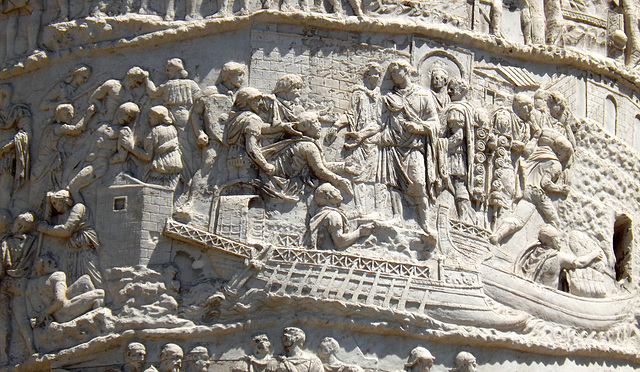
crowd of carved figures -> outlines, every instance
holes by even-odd
[[[22,337],[26,350],[33,350],[32,330],[52,321],[65,322],[104,305],[105,294],[98,254],[100,244],[85,198],[90,185],[107,185],[117,174],[126,173],[144,182],[174,190],[183,207],[196,196],[258,195],[278,203],[315,202],[306,221],[295,221],[307,226],[307,247],[332,251],[348,248],[372,234],[385,215],[397,225],[423,232],[432,245],[438,239],[432,216],[444,193],[452,197],[456,220],[491,231],[491,242],[497,245],[527,224],[536,210],[547,223],[540,229],[539,240],[518,257],[516,274],[556,288],[562,271],[593,266],[594,275],[611,278],[615,262],[613,253],[603,248],[579,257],[567,251],[555,202],[570,192],[566,179],[576,144],[574,136],[580,125],[560,93],[539,90],[534,94],[516,93],[511,107],[500,107],[489,114],[467,98],[469,84],[461,78],[449,78],[447,69],[435,67],[430,71],[429,88],[416,83],[417,70],[406,60],[393,61],[384,68],[374,61],[362,66],[362,83],[353,88],[348,109],[333,122],[314,111],[314,104],[300,100],[305,85],[303,77],[291,73],[278,78],[270,94],[245,85],[246,65],[230,61],[222,67],[217,85],[202,88],[190,78],[181,59],[173,58],[166,62],[166,81],[156,85],[144,69],[132,66],[121,80],[110,79],[88,92],[79,93],[91,74],[91,67],[80,65],[41,98],[40,109],[50,116],[38,139],[32,136],[32,105],[13,102],[11,84],[0,85],[0,189],[16,193],[28,186],[30,208],[12,218],[12,193],[0,193],[0,230],[2,262],[2,312],[14,320],[0,322],[2,329],[17,324],[13,337]],[[325,159],[325,147],[344,142],[342,161],[330,162]],[[55,257],[43,253],[53,237],[65,243],[65,254]],[[593,297],[605,297],[607,288],[593,286],[577,294]],[[356,212],[348,216],[340,205],[348,198]],[[0,364],[6,360],[6,338],[0,338]],[[405,221],[405,210],[414,212],[417,224]],[[382,76],[388,76],[391,88],[382,92]],[[87,107],[79,107],[78,96],[88,94]],[[282,362],[295,370],[296,363],[286,358]],[[587,244],[579,239],[569,239],[570,244]],[[365,221],[354,229],[353,218]],[[83,139],[74,146],[73,138]]]
[[[302,329],[295,327],[288,327],[283,330],[282,337],[282,346],[284,353],[279,355],[273,355],[271,341],[266,333],[255,334],[251,339],[252,352],[243,357],[241,362],[231,369],[235,372],[365,372],[364,368],[356,364],[349,364],[344,362],[337,357],[340,347],[338,341],[330,337],[325,337],[318,347],[316,355],[304,350],[306,335]],[[200,346],[193,348],[185,355],[182,349],[179,345],[172,343],[165,344],[160,351],[160,355],[156,358],[147,358],[145,345],[138,342],[132,342],[125,347],[123,353],[123,363],[120,368],[107,369],[107,372],[207,372],[211,363],[216,362],[211,359],[207,348]],[[411,350],[403,369],[409,372],[429,372],[434,363],[435,358],[426,348],[419,346]],[[454,357],[452,372],[476,372],[476,359],[470,352],[462,351]],[[149,359],[158,361],[156,363],[148,363]],[[147,368],[143,368],[148,364],[153,364]]]

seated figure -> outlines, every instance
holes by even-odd
[[[59,271],[55,260],[49,256],[42,256],[35,262],[33,270],[34,278],[30,279],[27,285],[27,291],[31,294],[28,298],[30,309],[30,318],[32,329],[45,323],[48,318],[60,323],[68,322],[92,310],[103,306],[105,293],[103,289],[94,289],[88,276],[81,277],[68,288],[66,282],[66,275],[63,271]]]
[[[578,257],[571,253],[563,251],[564,242],[560,233],[553,225],[546,225],[540,231],[538,235],[538,242],[524,251],[516,262],[516,273],[524,277],[546,286],[556,289],[566,290],[561,287],[561,275],[566,271],[587,267],[594,262],[604,258],[604,254],[602,250],[594,250],[589,253],[582,256]]]
[[[294,189],[291,179],[298,178],[304,182],[309,183],[311,176],[340,188],[350,196],[353,196],[353,189],[349,181],[332,170],[340,167],[344,168],[344,163],[326,163],[321,146],[316,140],[320,139],[321,128],[317,114],[310,112],[305,112],[299,115],[298,121],[294,127],[297,131],[301,132],[303,136],[280,141],[262,148],[262,153],[264,157],[274,169],[269,173],[273,175],[272,179],[283,189]]]
[[[375,227],[373,223],[363,225],[352,231],[349,231],[349,222],[345,214],[338,208],[343,199],[339,190],[330,184],[326,183],[321,185],[316,189],[315,194],[316,203],[319,208],[315,215],[311,218],[309,227],[312,247],[319,249],[325,249],[329,250],[346,248],[352,245],[361,237],[369,236],[373,231]]]

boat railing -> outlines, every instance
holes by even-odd
[[[353,268],[361,270],[399,276],[410,276],[415,278],[432,279],[430,266],[424,265],[403,263],[364,257],[338,252],[298,248],[273,247],[268,259],[270,261],[280,261],[290,263],[296,262],[317,265],[325,265],[338,267]],[[205,230],[186,224],[181,223],[169,218],[165,227],[165,235],[176,240],[218,250],[246,259],[257,257],[265,248],[257,244],[253,246],[226,238]]]

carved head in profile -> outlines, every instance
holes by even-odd
[[[459,101],[463,99],[466,95],[468,93],[469,87],[468,83],[462,79],[453,79],[449,81],[447,89],[448,89],[448,94],[452,101]]]
[[[188,77],[188,72],[184,69],[184,65],[183,61],[179,58],[173,58],[168,60],[166,66],[165,73],[166,71],[166,76],[170,79],[178,79],[183,78],[183,79]]]
[[[271,347],[271,343],[267,335],[263,333],[252,336],[251,344],[253,351],[255,357],[261,359],[269,355]]]
[[[548,95],[547,101],[549,109],[549,112],[553,118],[558,119],[563,115],[566,109],[568,104],[566,100],[562,94],[555,92],[553,92]]]
[[[328,205],[336,207],[340,204],[343,200],[342,196],[340,192],[336,187],[329,183],[324,183],[316,188],[315,195],[316,204],[319,206],[323,206]]]
[[[295,327],[288,327],[283,330],[282,342],[286,353],[292,350],[297,347],[301,349],[306,340],[306,336],[303,330],[299,328]]]
[[[126,125],[134,122],[136,119],[140,111],[138,106],[132,102],[126,102],[119,106],[115,113],[114,120],[115,124],[122,125]]]
[[[181,370],[183,354],[183,350],[177,345],[172,343],[170,343],[163,346],[161,350],[160,359],[160,365],[159,372],[180,372]]]
[[[305,85],[302,77],[296,74],[287,74],[278,79],[272,92],[277,97],[286,101],[294,102],[299,98]]]
[[[56,107],[54,117],[56,122],[65,124],[69,124],[72,122],[74,115],[74,107],[70,104],[61,104]]]
[[[410,355],[406,364],[405,363],[405,368],[410,372],[428,372],[433,365],[435,358],[426,348],[422,347],[417,347],[411,350]]]
[[[152,127],[162,124],[167,125],[173,124],[173,120],[169,111],[165,106],[160,105],[152,107],[149,111],[148,118],[149,125]]]
[[[257,114],[260,110],[259,102],[262,97],[262,92],[255,88],[251,87],[246,87],[239,89],[235,97],[234,104],[235,109],[239,111],[252,111]]]
[[[183,370],[185,372],[207,372],[209,368],[210,363],[208,351],[205,347],[199,346],[188,352],[184,359],[185,364]]]
[[[38,257],[33,266],[33,272],[36,276],[40,276],[50,274],[56,272],[58,268],[57,264],[55,260],[52,256],[48,255],[44,255],[39,257]]]
[[[92,71],[90,67],[86,65],[80,65],[73,70],[70,75],[66,82],[75,86],[78,87],[86,83],[89,79]]]
[[[13,224],[12,229],[12,233],[15,235],[24,234],[28,234],[36,230],[36,219],[34,214],[30,212],[25,212],[17,216]]]
[[[140,372],[143,370],[146,354],[146,350],[144,345],[137,342],[133,342],[128,344],[124,352],[124,361],[123,370],[129,372]]]
[[[317,354],[320,359],[324,361],[328,359],[332,355],[336,354],[340,347],[338,341],[333,338],[329,337],[325,337],[318,348]]]
[[[372,88],[377,86],[379,81],[382,74],[382,70],[380,65],[376,62],[368,62],[365,66],[363,70],[363,80]]]
[[[477,367],[477,362],[475,357],[471,353],[463,351],[456,355],[454,362],[456,368],[455,372],[475,372]]]
[[[72,207],[74,203],[72,199],[68,190],[63,189],[55,192],[50,192],[47,194],[50,199],[52,207],[60,214],[65,213]]]
[[[561,233],[559,232],[557,228],[552,225],[548,224],[541,228],[538,235],[538,239],[540,243],[544,246],[557,250],[561,250],[563,242]]]
[[[124,79],[125,83],[125,87],[130,89],[138,86],[145,82],[146,78],[148,77],[148,73],[139,67],[136,66],[129,69],[126,74]]]
[[[298,121],[295,126],[295,129],[299,131],[304,135],[312,138],[319,139],[321,135],[322,126],[321,125],[318,118],[318,114],[314,112],[307,111],[302,113],[298,117]]]
[[[519,93],[514,95],[513,102],[513,110],[516,115],[522,120],[527,121],[530,119],[531,115],[534,105],[533,99],[525,93]]]
[[[549,92],[543,89],[539,89],[535,91],[534,96],[534,108],[539,111],[543,112],[547,112],[547,103],[549,96]]]
[[[415,69],[408,61],[404,60],[395,60],[390,63],[388,69],[389,75],[394,85],[398,87],[403,88],[412,84],[413,78],[417,73]]]
[[[224,64],[220,72],[219,81],[224,84],[231,88],[240,88],[244,84],[247,68],[244,64],[236,62],[231,61]]]
[[[434,67],[431,72],[431,88],[436,91],[439,91],[448,84],[449,74],[447,70],[441,67]]]

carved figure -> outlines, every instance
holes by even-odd
[[[287,132],[294,135],[300,133],[292,128],[292,124],[280,121],[274,122],[272,126],[264,122],[259,115],[263,96],[261,92],[254,88],[247,87],[239,90],[234,103],[234,109],[229,116],[224,141],[228,146],[237,146],[245,150],[250,159],[262,170],[268,175],[273,175],[275,171],[275,166],[268,163],[260,148],[262,140],[262,136],[275,133]],[[243,157],[233,147],[229,152],[230,158],[234,158]],[[239,165],[243,162],[237,162]]]
[[[60,146],[60,140],[65,136],[73,137],[81,135],[85,130],[89,122],[95,113],[95,106],[91,106],[87,111],[86,115],[73,125],[72,123],[74,116],[74,107],[70,104],[61,104],[56,107],[54,121],[46,126],[42,132],[36,154],[31,171],[31,196],[36,200],[42,200],[48,190],[57,190],[62,188],[62,172],[64,153]]]
[[[562,15],[561,2],[557,0],[525,0],[523,3],[523,9],[527,9],[525,13],[521,15],[521,23],[526,44],[562,44],[563,40],[563,36],[564,20]]]
[[[224,64],[221,70],[216,86],[219,94],[228,95],[233,102],[235,95],[245,82],[247,68],[245,64],[231,61]]]
[[[31,310],[30,315],[32,329],[38,327],[51,319],[59,323],[68,322],[92,310],[104,306],[104,290],[91,288],[81,293],[73,295],[76,285],[67,286],[67,278],[65,272],[59,271],[55,260],[49,256],[42,256],[36,262],[33,269],[35,278],[30,279],[27,287],[31,295],[28,298]]]
[[[533,23],[530,4],[529,1],[531,0],[519,0],[521,12],[520,14],[521,28],[523,35],[525,45],[531,45],[533,42]]]
[[[34,234],[36,228],[35,223],[35,216],[29,212],[21,213],[11,224],[9,211],[4,210],[0,217],[0,255],[1,261],[0,280],[2,284],[2,297],[11,294],[11,300],[4,298],[0,299],[0,311],[6,315],[0,318],[0,361],[7,362],[7,342],[11,339],[9,331],[12,323],[9,318],[13,318],[13,323],[18,327],[13,329],[22,339],[26,350],[33,353],[31,334],[24,309],[20,306],[25,300],[23,296],[24,292],[24,282],[33,265],[35,259],[39,252],[37,247],[38,239]],[[7,227],[11,227],[10,234],[5,234]]]
[[[551,45],[556,44],[563,45],[563,40],[564,19],[562,13],[562,5],[560,0],[544,0],[544,13],[546,21],[545,30],[545,39],[546,43]]]
[[[0,243],[0,250],[2,261],[2,269],[0,272],[0,279],[5,277],[5,275],[14,278],[20,278],[29,272],[38,253],[35,244],[38,240],[34,233],[36,229],[35,216],[30,212],[26,212],[18,215],[12,225],[11,231],[11,235],[4,238]]]
[[[84,65],[80,65],[74,69],[66,79],[58,83],[48,91],[41,103],[40,108],[43,111],[48,111],[56,109],[57,106],[61,104],[71,104],[81,96],[88,92],[86,91],[76,95],[76,93],[79,87],[85,84],[89,80],[92,71],[90,66]]]
[[[146,354],[146,349],[144,345],[140,343],[136,342],[130,342],[127,346],[123,354],[124,363],[119,371],[120,372],[142,372],[144,367],[145,360]]]
[[[347,16],[340,0],[330,0],[329,2],[334,13],[338,15],[338,17],[342,17]],[[364,17],[362,2],[361,0],[349,0],[349,3],[355,15],[359,17]],[[319,12],[324,13],[324,4],[320,3],[316,0],[315,10]]]
[[[533,109],[531,113],[531,117],[532,127],[537,128],[547,128],[552,126],[551,121],[551,116],[549,112],[548,106],[549,92],[543,89],[539,89],[534,93],[533,100]]]
[[[253,355],[249,355],[245,357],[247,364],[247,372],[275,372],[278,368],[278,362],[273,357],[271,353],[271,342],[266,334],[261,333],[253,336],[251,340],[251,344],[253,351]]]
[[[135,123],[139,113],[139,108],[135,103],[127,102],[117,107],[112,124],[105,123],[95,130],[95,141],[88,154],[85,159],[85,165],[74,177],[69,183],[68,188],[74,197],[78,198],[80,190],[88,186],[97,180],[102,178],[108,170],[109,165],[120,164],[125,161],[128,153],[124,143],[134,135],[128,125]]]
[[[409,372],[429,372],[436,358],[425,348],[419,346],[411,350],[410,355],[405,365],[405,369]]]
[[[561,274],[567,270],[573,270],[586,267],[595,261],[605,259],[603,251],[599,249],[594,250],[583,256],[577,257],[571,253],[563,251],[564,243],[560,232],[553,225],[545,225],[539,231],[537,243],[523,252],[516,262],[516,273],[541,284],[557,289],[566,289],[561,287]]]
[[[471,353],[464,351],[457,353],[454,362],[455,368],[451,371],[458,372],[475,372],[477,367],[477,362],[475,357]]]
[[[24,104],[12,104],[13,87],[9,84],[0,84],[0,190],[4,190],[0,195],[0,208],[9,208],[12,193],[25,184],[29,177],[29,170],[30,166],[29,155],[31,124],[31,112],[28,106]]]
[[[522,164],[524,183],[523,197],[518,201],[514,213],[505,219],[491,236],[491,242],[495,244],[507,236],[522,228],[536,209],[540,212],[545,221],[558,227],[559,221],[557,211],[548,193],[555,194],[568,195],[570,188],[562,180],[563,163],[567,162],[572,153],[565,153],[562,159],[552,150],[551,145],[560,141],[559,137],[550,137],[543,134],[538,141],[538,145],[533,152]]]
[[[565,98],[560,93],[552,92],[547,95],[547,101],[550,115],[551,115],[553,128],[557,131],[569,141],[573,149],[561,148],[560,144],[554,146],[554,150],[558,152],[558,156],[562,158],[562,151],[573,152],[577,145],[575,138],[574,131],[578,129],[578,121],[572,113]]]
[[[624,16],[624,23],[627,28],[626,32],[628,37],[626,57],[625,60],[626,64],[632,68],[635,68],[640,62],[640,27],[635,20],[638,19],[638,4],[631,0],[622,0],[621,5]]]
[[[431,91],[436,108],[438,113],[442,111],[447,107],[450,102],[450,97],[448,93],[448,88],[449,74],[447,70],[443,68],[439,67],[434,67],[431,71],[431,84],[430,82]]]
[[[304,109],[299,103],[301,92],[305,85],[303,79],[299,75],[293,74],[287,74],[278,79],[272,92],[276,99],[274,102],[274,116],[272,120],[274,124],[279,121],[291,122],[295,122],[298,116]]]
[[[349,232],[349,221],[345,213],[338,208],[343,199],[340,191],[331,184],[326,183],[319,186],[315,192],[315,200],[319,208],[315,215],[309,220],[309,231],[311,239],[311,246],[316,249],[329,250],[340,249],[344,249],[355,243],[359,238],[369,236],[373,231],[376,226],[372,223],[359,226],[357,229]]]
[[[143,70],[139,67],[133,67],[126,72],[125,78],[121,80],[111,79],[106,81],[93,91],[89,99],[89,105],[96,105],[96,109],[101,115],[100,121],[109,122],[113,120],[115,112],[122,102],[133,102],[141,108],[147,98],[145,81],[148,79],[148,72]]]
[[[512,108],[515,115],[513,119],[510,131],[511,132],[512,148],[517,151],[524,151],[526,146],[531,138],[533,132],[537,130],[532,128],[532,114],[534,110],[534,101],[527,95],[523,93],[519,93],[514,96],[513,101]],[[525,156],[527,155],[525,151]]]
[[[408,62],[402,60],[389,63],[389,71],[394,87],[383,97],[383,127],[377,143],[381,146],[378,174],[378,181],[411,197],[416,205],[420,225],[428,235],[436,236],[428,225],[428,208],[430,200],[435,200],[435,187],[438,181],[436,174],[436,155],[434,146],[439,128],[438,115],[432,94],[412,82],[411,77],[415,71]],[[402,215],[402,203],[398,195],[393,195],[394,215]]]
[[[524,143],[518,139],[513,139],[514,129],[514,124],[518,124],[518,119],[514,118],[514,114],[506,108],[500,108],[494,112],[491,122],[491,130],[487,144],[487,149],[489,169],[489,195],[487,201],[489,208],[489,219],[494,224],[505,212],[510,210],[516,197],[516,185],[517,179],[513,159],[518,153],[517,149],[524,150]]]
[[[26,51],[29,53],[37,50],[40,46],[40,36],[42,25],[42,15],[44,8],[44,2],[40,0],[29,2],[9,2],[3,5],[2,13],[6,14],[5,30],[4,37],[5,51],[4,60],[8,61],[16,57],[16,49],[20,36],[18,30],[26,29]]]
[[[183,350],[177,345],[172,343],[168,343],[162,347],[160,355],[160,363],[158,367],[152,366],[144,371],[146,372],[180,372],[181,370],[183,354]]]
[[[336,354],[340,347],[339,343],[333,338],[329,337],[325,337],[322,341],[318,349],[318,355],[323,364],[325,372],[362,372],[365,370],[359,366],[346,364],[337,358]]]
[[[202,89],[195,101],[190,114],[190,119],[192,128],[197,139],[197,145],[202,148],[206,147],[210,145],[210,139],[214,139],[219,145],[223,145],[223,126],[222,119],[227,117],[225,111],[231,108],[232,102],[229,97],[219,94],[218,89],[214,86]],[[214,156],[217,157],[220,148],[216,148]],[[202,160],[207,162],[212,162],[212,160],[206,158]]]
[[[45,221],[39,223],[37,231],[49,236],[65,239],[67,245],[65,273],[70,282],[74,282],[84,275],[88,275],[96,288],[103,287],[97,252],[100,246],[97,234],[90,221],[89,213],[83,203],[75,203],[67,189],[59,191],[47,193],[45,216]]]
[[[472,183],[471,178],[473,172],[472,168],[475,148],[473,144],[474,110],[469,103],[462,101],[468,89],[467,83],[462,80],[450,80],[448,89],[452,102],[444,112],[445,128],[444,138],[440,139],[440,145],[444,156],[440,156],[442,178],[453,194],[459,219],[463,221],[473,222],[477,219],[471,205],[469,187]]]
[[[324,370],[323,365],[319,358],[314,355],[304,351],[302,348],[306,339],[306,335],[300,328],[292,327],[288,327],[284,329],[283,334],[282,341],[285,354],[282,358],[278,371],[287,372],[323,372]]]
[[[217,0],[218,10],[215,16],[220,17],[227,17],[233,15],[233,6],[234,2],[229,0]],[[240,15],[248,15],[249,13],[248,4],[247,0],[241,0],[240,5],[241,9],[240,11]]]
[[[503,0],[491,0],[490,16],[489,29],[489,33],[497,37],[504,37],[501,31],[501,24],[503,13]]]
[[[300,191],[301,186],[290,179],[297,178],[303,181],[308,180],[312,175],[321,181],[328,182],[344,191],[349,195],[353,197],[353,189],[349,181],[330,170],[345,166],[341,163],[329,163],[325,162],[321,146],[317,141],[320,137],[321,129],[317,114],[310,112],[305,112],[299,115],[299,120],[293,128],[304,135],[300,137],[283,140],[271,145],[262,148],[263,155],[274,167],[272,179],[283,189],[293,192]]]
[[[528,6],[527,13],[530,18],[531,44],[545,44],[545,23],[544,4],[545,0],[525,0],[525,5]],[[526,35],[525,37],[525,43],[526,41]]]
[[[179,144],[178,133],[174,125],[168,109],[163,106],[154,106],[149,111],[149,124],[151,130],[144,140],[143,148],[136,147],[133,141],[132,134],[122,139],[122,147],[140,160],[149,163],[149,167],[146,172],[141,178],[144,182],[157,184],[172,188],[176,187],[183,169],[182,154]]]
[[[192,20],[198,20],[203,18],[201,12],[202,0],[188,0],[185,5],[186,5],[186,14],[185,18],[187,21]]]
[[[96,110],[102,114],[104,120],[111,120],[115,111],[120,103],[123,89],[123,85],[121,81],[116,79],[109,79],[102,84],[97,88],[94,91],[90,96],[88,101],[90,105],[96,105]]]
[[[370,62],[364,68],[363,85],[357,85],[353,91],[347,112],[338,119],[329,130],[325,138],[325,142],[332,143],[335,138],[337,132],[346,127],[345,139],[346,159],[346,171],[353,175],[355,201],[361,212],[371,212],[366,209],[367,199],[381,197],[374,190],[377,174],[378,146],[375,142],[375,136],[382,129],[381,116],[382,99],[378,83],[382,72],[379,63]]]
[[[182,160],[185,166],[184,173],[185,178],[189,178],[194,173],[194,161],[192,148],[195,148],[194,139],[186,129],[188,122],[190,110],[194,102],[200,91],[198,84],[193,80],[187,79],[188,73],[184,68],[183,61],[179,58],[173,58],[167,61],[166,70],[167,82],[157,87],[148,77],[146,80],[147,91],[150,98],[162,98],[163,105],[169,109],[173,117],[174,124],[178,134],[180,149],[182,153]]]
[[[184,367],[180,370],[183,372],[208,372],[210,363],[208,351],[205,347],[199,346],[194,348],[185,355],[184,362]]]

